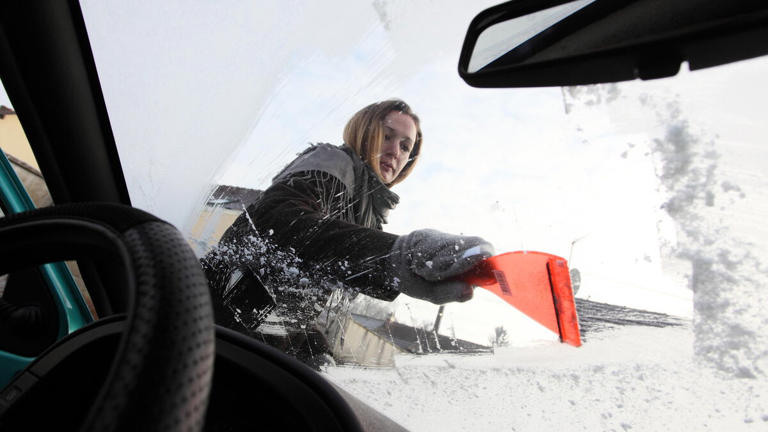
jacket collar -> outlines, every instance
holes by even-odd
[[[365,162],[364,166],[368,184],[368,191],[375,214],[382,224],[388,223],[386,219],[390,210],[394,209],[399,202],[399,196],[390,190],[373,171],[369,165]]]

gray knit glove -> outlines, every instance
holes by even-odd
[[[472,298],[473,291],[471,285],[454,277],[464,274],[484,259],[494,255],[493,245],[479,237],[457,236],[430,229],[423,229],[399,237],[395,242],[389,257],[389,268],[393,276],[393,282],[395,289],[411,297],[422,299],[437,304],[442,304],[453,301],[465,301]]]

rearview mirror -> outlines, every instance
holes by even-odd
[[[513,0],[481,12],[470,24],[459,61],[459,74],[469,84],[476,87],[526,87],[579,85],[640,79],[652,79],[676,75],[682,61],[687,61],[691,71],[768,54],[768,4],[760,0],[737,0],[725,2],[713,2],[709,0]]]

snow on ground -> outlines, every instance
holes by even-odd
[[[579,348],[558,344],[498,349],[494,355],[456,355],[398,356],[396,369],[376,369],[339,366],[325,369],[324,376],[409,429],[415,431],[463,431],[468,430],[535,431],[553,430],[564,431],[707,431],[768,430],[768,386],[764,380],[728,377],[695,360],[692,329],[688,326],[662,328],[624,327],[592,335],[587,343]]]

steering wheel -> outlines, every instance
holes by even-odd
[[[0,218],[0,274],[50,262],[75,259],[93,261],[98,275],[87,282],[102,286],[115,314],[80,329],[52,345],[0,392],[0,429],[35,429],[29,425],[56,422],[58,429],[91,431],[148,430],[202,430],[211,384],[215,354],[213,315],[206,281],[198,261],[183,237],[173,226],[143,211],[117,204],[93,203],[62,205]]]

